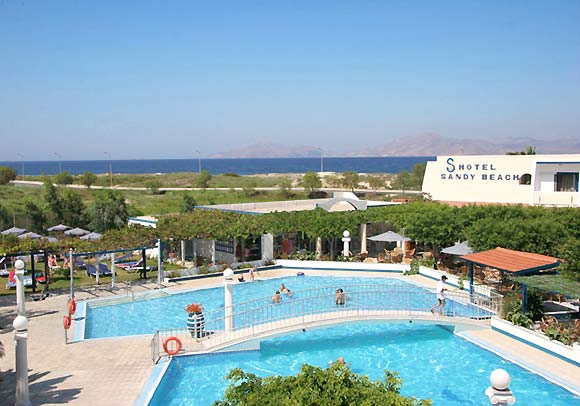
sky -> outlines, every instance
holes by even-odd
[[[498,139],[508,137],[559,138],[580,136],[580,1],[576,0],[421,0],[268,0],[155,1],[141,0],[0,0],[0,160],[58,160],[113,159],[191,158],[243,147],[268,140],[283,145],[304,145],[338,151],[366,148],[406,136],[433,133],[446,137]]]

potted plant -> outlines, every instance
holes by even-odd
[[[188,332],[189,331],[193,338],[200,338],[204,336],[205,324],[205,318],[203,312],[203,306],[199,303],[192,303],[185,306],[185,310],[188,314],[187,323]]]

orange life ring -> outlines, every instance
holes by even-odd
[[[71,325],[71,317],[67,315],[68,316],[64,316],[63,321],[63,325],[66,330],[70,329]]]
[[[174,355],[178,353],[181,349],[182,348],[182,344],[180,340],[176,337],[175,336],[171,336],[164,340],[163,345],[163,347],[165,351],[168,355]],[[175,341],[176,344],[176,348],[172,350],[168,348],[168,343],[172,341]]]
[[[71,316],[75,314],[76,310],[76,303],[74,299],[70,299],[68,305],[68,312]]]

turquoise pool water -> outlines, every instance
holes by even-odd
[[[383,379],[383,369],[398,371],[404,380],[403,394],[420,398],[431,398],[437,406],[488,406],[489,402],[483,391],[489,386],[489,375],[495,368],[502,368],[508,371],[512,377],[511,387],[517,399],[516,405],[537,406],[569,406],[580,405],[580,398],[549,382],[513,364],[456,336],[448,329],[435,325],[403,324],[382,324],[374,323],[346,325],[322,330],[314,330],[269,340],[262,343],[261,350],[174,358],[150,402],[151,406],[187,405],[196,406],[206,406],[222,396],[229,384],[223,378],[231,369],[238,367],[260,376],[296,374],[304,362],[324,368],[331,361],[343,356],[355,372],[366,374],[373,379]]]
[[[89,302],[86,317],[85,338],[96,338],[148,334],[152,334],[159,329],[184,328],[186,324],[187,315],[184,309],[187,304],[195,302],[201,302],[207,311],[222,307],[224,303],[224,292],[223,287],[216,287],[185,292],[158,298],[100,307],[92,307]],[[270,279],[236,284],[234,288],[234,303],[239,303],[262,297],[270,297],[279,287],[282,282],[293,291],[320,286],[333,286],[337,284],[372,283],[377,282],[402,286],[411,286],[405,282],[390,278],[375,279],[298,276]],[[285,295],[282,300],[288,300]]]
[[[202,303],[207,311],[223,307],[224,294],[223,287],[219,287],[174,294],[164,297],[105,306],[92,306],[88,303],[85,333],[85,338],[96,338],[145,334],[152,334],[159,329],[185,328],[187,315],[183,308],[189,303],[196,302]],[[406,298],[413,298],[409,301],[393,302],[393,296],[387,289],[382,296],[376,297],[382,307],[391,302],[394,309],[428,309],[436,302],[435,295],[419,287],[398,279],[384,278],[323,277],[317,276],[294,276],[258,281],[251,283],[237,283],[234,288],[234,303],[239,303],[258,298],[264,298],[264,305],[270,304],[270,297],[282,283],[296,293],[290,298],[282,294],[284,301],[301,299],[300,290],[322,287],[332,287],[332,293],[337,288],[360,284],[378,284],[396,287],[413,293]],[[312,307],[312,311],[328,311],[328,303],[324,303],[325,299],[308,301],[308,305]],[[469,309],[450,300],[446,307],[461,315],[469,315]],[[353,303],[359,300],[355,293],[351,294],[347,290],[347,296],[351,298]],[[244,320],[236,320],[236,325],[244,325]],[[283,306],[271,310],[274,311],[283,311]],[[212,320],[206,315],[208,323]]]

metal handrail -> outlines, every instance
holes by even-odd
[[[243,342],[275,332],[289,331],[297,327],[328,322],[378,318],[396,318],[431,317],[430,308],[437,302],[435,289],[400,286],[385,284],[363,284],[357,285],[341,286],[347,299],[344,305],[337,305],[335,301],[337,285],[293,291],[292,296],[284,295],[281,303],[273,303],[271,297],[262,297],[232,305],[232,320],[226,320],[224,307],[204,312],[205,324],[203,331],[189,331],[185,328],[180,329],[158,330],[155,335],[156,340],[152,341],[152,359],[157,359],[164,354],[160,345],[169,337],[177,337],[182,343],[182,352],[202,352]],[[444,317],[472,321],[489,319],[501,309],[502,296],[492,292],[488,295],[477,293],[471,294],[466,291],[448,291]],[[228,325],[234,326],[226,331]]]

